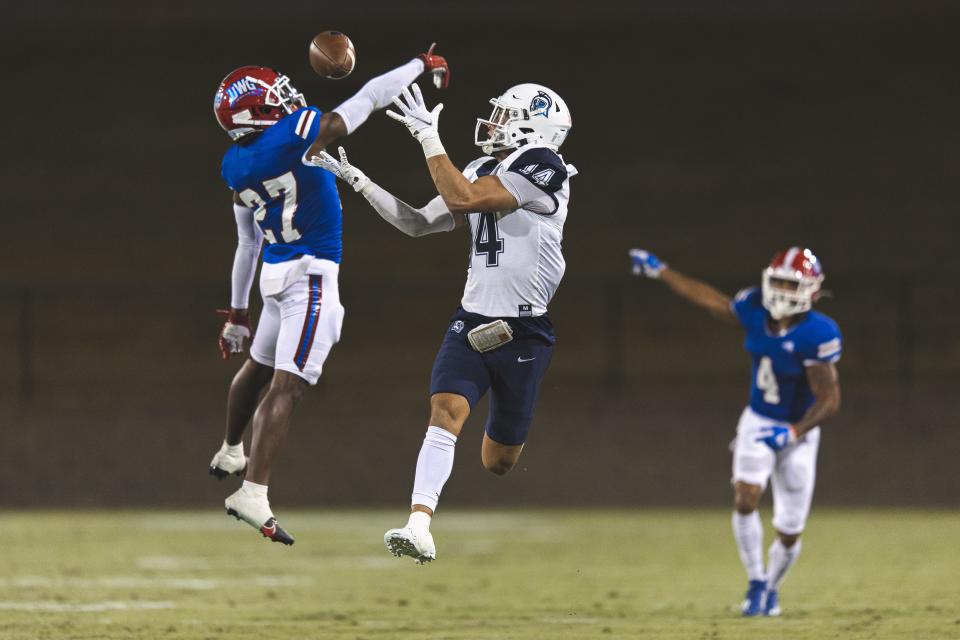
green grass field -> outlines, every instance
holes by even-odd
[[[781,591],[785,615],[779,619],[740,619],[735,608],[746,582],[729,533],[729,514],[722,511],[446,511],[440,513],[433,527],[440,558],[427,567],[389,556],[380,542],[383,531],[403,520],[403,513],[378,511],[281,512],[283,524],[298,538],[292,549],[260,539],[252,529],[216,512],[18,512],[0,515],[0,639],[43,638],[204,638],[471,639],[537,639],[638,638],[689,639],[960,638],[960,516],[954,511],[814,511],[802,557]]]

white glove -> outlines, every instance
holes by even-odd
[[[399,96],[393,99],[394,104],[400,109],[402,115],[390,110],[386,111],[387,116],[404,124],[413,136],[422,144],[426,157],[445,154],[437,129],[439,114],[443,107],[442,103],[438,104],[432,111],[427,109],[420,89],[417,84],[412,84],[412,91],[406,87],[402,90],[403,102]]]
[[[249,324],[249,317],[245,310],[217,310],[217,314],[224,315],[227,319],[220,333],[218,343],[224,360],[228,359],[231,354],[242,353],[245,339],[249,339],[252,335]]]
[[[221,334],[221,338],[229,345],[230,353],[243,353],[244,339],[250,339],[250,329],[242,325],[226,323]]]
[[[340,159],[339,161],[325,151],[321,151],[320,156],[315,156],[311,157],[311,163],[324,169],[329,171],[348,184],[357,192],[361,192],[370,182],[369,178],[359,169],[349,163],[345,149],[341,146],[338,148]]]

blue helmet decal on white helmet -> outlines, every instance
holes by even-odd
[[[531,101],[529,109],[529,114],[531,117],[539,115],[545,117],[549,115],[550,108],[553,106],[553,100],[548,94],[543,91],[538,91]]]

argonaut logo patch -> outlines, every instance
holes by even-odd
[[[539,115],[540,116],[547,117],[549,113],[550,109],[553,105],[553,100],[548,94],[542,91],[538,91],[538,93],[531,101],[529,109],[529,114],[531,117]]]

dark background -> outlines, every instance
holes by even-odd
[[[228,192],[218,174],[228,140],[211,115],[218,80],[237,65],[262,63],[282,70],[320,109],[332,109],[374,75],[404,62],[436,40],[453,67],[452,88],[426,97],[446,103],[441,123],[446,149],[461,166],[480,154],[471,144],[475,118],[489,113],[488,99],[516,82],[534,81],[555,88],[570,104],[575,126],[562,152],[577,168],[564,246],[569,270],[550,311],[560,339],[524,459],[507,479],[489,477],[478,464],[484,409],[466,426],[443,504],[722,505],[728,501],[728,444],[746,396],[749,368],[739,332],[672,297],[659,283],[629,278],[626,252],[632,245],[653,249],[676,268],[711,281],[729,293],[756,282],[773,252],[792,244],[810,244],[822,258],[833,297],[819,304],[844,330],[843,412],[824,427],[817,504],[953,504],[960,494],[958,229],[957,11],[947,3],[654,1],[633,3],[260,2],[35,2],[4,10],[0,38],[5,70],[2,182],[5,226],[0,257],[0,505],[215,505],[233,488],[207,478],[205,466],[221,441],[226,389],[239,363],[219,361],[215,308],[227,306],[235,234]],[[332,352],[323,379],[300,406],[270,492],[276,504],[406,504],[427,414],[427,387],[432,358],[461,292],[468,238],[461,232],[411,240],[387,225],[355,193],[343,191],[345,227],[341,290],[347,313],[342,343]],[[379,113],[344,143],[354,162],[385,187],[418,206],[434,194],[418,146],[403,129]],[[320,80],[308,67],[305,47],[314,34],[329,27],[344,30],[358,48],[355,74],[340,82]]]

